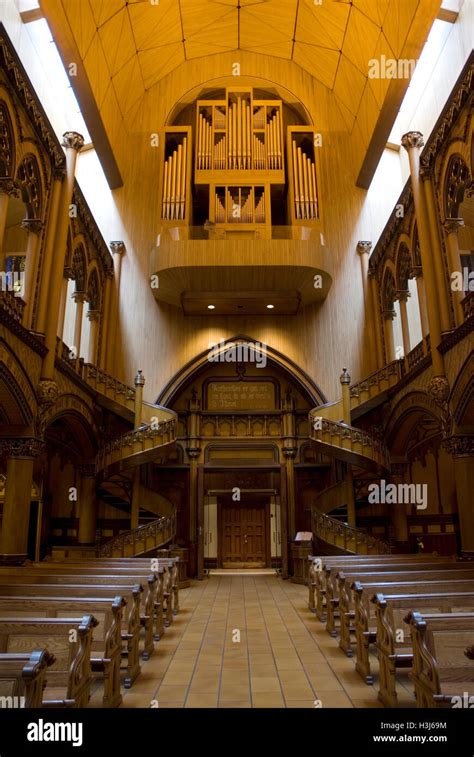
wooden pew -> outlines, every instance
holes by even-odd
[[[336,622],[339,618],[338,610],[340,601],[339,589],[347,592],[345,599],[345,607],[350,609],[352,598],[346,587],[351,586],[350,581],[360,580],[362,583],[380,581],[427,580],[448,579],[457,580],[474,578],[474,566],[466,568],[467,563],[453,563],[413,564],[407,564],[403,566],[389,566],[389,570],[381,570],[380,566],[375,568],[364,567],[342,571],[332,568],[330,572],[330,577],[326,579],[326,591],[327,609],[326,630],[334,638],[337,634]]]
[[[112,601],[108,598],[87,597],[83,598],[73,597],[23,596],[0,596],[0,619],[14,615],[16,619],[31,617],[60,618],[76,617],[80,614],[92,613],[99,623],[94,633],[91,648],[91,668],[93,673],[100,673],[104,683],[103,706],[108,707],[118,707],[122,700],[120,685],[120,673],[122,646],[122,618],[126,600],[118,595]]]
[[[167,625],[172,622],[172,617],[179,612],[179,574],[178,569],[179,557],[152,557],[150,558],[118,558],[64,559],[31,564],[38,567],[55,565],[79,567],[84,567],[88,569],[108,569],[113,568],[112,573],[115,569],[128,571],[143,570],[157,573],[161,575],[161,582],[158,586],[157,606],[164,605]],[[168,593],[170,597],[171,605],[168,609]],[[153,570],[157,563],[159,570]],[[160,633],[157,631],[158,639]]]
[[[140,618],[140,599],[144,589],[140,584],[130,585],[117,583],[113,587],[87,584],[62,584],[56,581],[52,582],[52,578],[41,583],[37,582],[28,584],[19,582],[10,585],[0,580],[0,594],[4,597],[10,597],[14,598],[19,595],[35,598],[39,596],[54,599],[78,598],[83,599],[104,599],[112,603],[115,595],[121,595],[127,603],[125,610],[125,621],[122,628],[122,639],[125,643],[125,649],[120,653],[126,662],[124,684],[125,688],[130,688],[141,671],[139,649],[141,623]]]
[[[53,653],[54,660],[47,673],[46,687],[43,693],[43,707],[72,707],[76,708],[88,706],[92,676],[90,660],[93,631],[98,622],[92,615],[86,615],[81,618],[52,619],[38,618],[19,619],[13,618],[0,618],[0,651],[17,653],[28,652],[40,646]],[[76,631],[76,639],[71,640],[71,631]]]
[[[466,645],[471,645],[474,634],[474,613],[430,614],[424,615],[412,610],[405,619],[410,626],[414,654],[412,678],[414,683],[417,706],[421,708],[468,707],[474,691],[474,661],[464,654]]]
[[[59,569],[55,571],[24,567],[0,569],[0,592],[2,585],[8,584],[37,583],[46,583],[62,585],[74,584],[103,586],[112,588],[130,582],[143,584],[148,588],[141,596],[141,608],[140,621],[145,631],[145,640],[143,654],[143,659],[148,659],[154,653],[154,635],[153,631],[156,596],[157,575],[151,573],[143,579],[143,572],[128,576],[124,574],[117,576],[113,574],[109,575],[99,570],[97,574],[92,571],[82,571],[78,569],[64,571]]]
[[[326,583],[325,583],[327,568],[337,568],[344,570],[355,567],[362,567],[395,564],[438,562],[445,562],[455,558],[443,557],[435,555],[424,554],[422,555],[408,555],[356,556],[310,557],[311,565],[309,571],[310,578],[308,587],[309,591],[308,603],[310,608],[323,623],[326,619],[325,614]]]
[[[364,583],[356,580],[352,585],[355,613],[354,621],[356,645],[356,669],[367,684],[373,684],[369,653],[371,644],[375,644],[377,637],[375,613],[374,605],[370,601],[371,597],[378,592],[386,594],[394,594],[413,595],[424,593],[470,592],[474,591],[474,579],[468,580],[439,580],[414,581],[410,580],[394,581],[383,581]]]
[[[47,668],[53,664],[55,658],[50,653],[43,649],[36,649],[29,653],[0,653],[0,709],[17,707],[32,708],[42,708],[43,693]]]
[[[371,600],[375,606],[377,629],[376,647],[378,651],[379,665],[379,691],[378,698],[386,707],[396,707],[398,703],[396,688],[396,670],[401,669],[410,669],[413,665],[413,648],[410,633],[410,626],[404,631],[404,620],[410,611],[434,613],[474,613],[474,592],[468,592],[456,593],[452,592],[405,595],[386,595],[379,593],[373,596]]]

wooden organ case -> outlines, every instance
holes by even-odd
[[[161,219],[164,227],[196,226],[204,228],[210,238],[233,234],[271,238],[278,235],[275,227],[311,226],[319,221],[317,150],[312,127],[286,124],[283,101],[276,99],[258,99],[251,87],[227,88],[221,99],[201,99],[196,101],[194,126],[170,126],[165,129],[162,172]]]

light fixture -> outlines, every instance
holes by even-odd
[[[272,304],[267,304],[267,309],[274,309],[275,306]]]
[[[206,307],[210,310],[214,310],[215,309],[215,305],[211,304],[210,304]]]

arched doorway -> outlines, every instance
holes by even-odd
[[[290,543],[298,531],[310,530],[308,486],[316,494],[328,484],[332,464],[308,446],[308,411],[326,400],[318,387],[301,369],[279,353],[242,335],[214,346],[184,367],[162,392],[157,401],[170,407],[178,414],[179,431],[176,455],[161,466],[150,466],[149,481],[176,505],[178,516],[178,541],[190,548],[190,568],[200,578],[208,568],[281,567],[284,577],[291,571]],[[297,493],[304,490],[307,496],[301,498]]]

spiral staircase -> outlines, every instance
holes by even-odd
[[[355,515],[356,505],[354,498],[354,479],[357,483],[359,490],[363,491],[370,481],[390,473],[390,457],[389,452],[382,440],[371,434],[351,424],[354,420],[386,401],[390,389],[395,386],[402,377],[403,361],[396,360],[357,384],[349,385],[350,378],[344,368],[341,380],[343,395],[341,400],[316,407],[309,413],[310,437],[318,452],[345,463],[347,467],[346,478],[321,491],[312,507],[312,522],[313,538],[319,551],[324,554],[350,553],[357,554],[377,554],[390,552],[390,544],[344,522],[351,509]],[[332,516],[339,511],[341,519]]]

